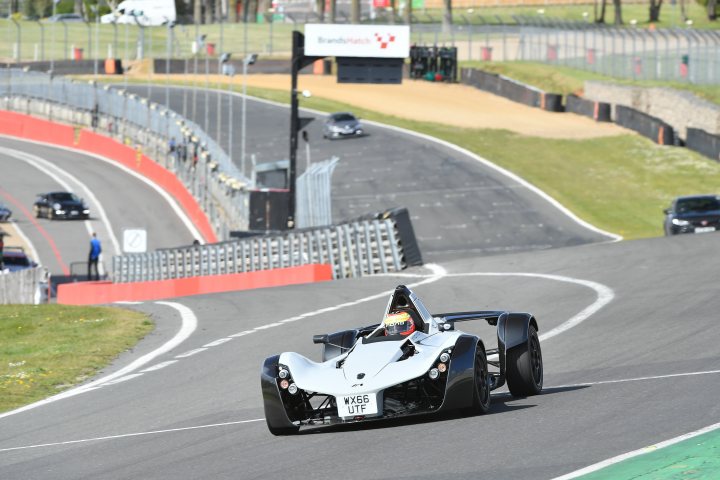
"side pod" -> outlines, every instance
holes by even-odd
[[[297,430],[297,426],[290,422],[281,399],[280,392],[276,381],[278,369],[279,354],[265,359],[261,372],[261,387],[263,398],[265,416],[268,426],[273,433],[281,433],[286,430],[289,433]]]

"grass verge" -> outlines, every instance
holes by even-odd
[[[107,365],[122,352],[132,347],[153,328],[153,323],[146,315],[128,310],[108,307],[83,307],[52,305],[29,306],[23,305],[0,306],[0,412],[8,411],[61,392],[90,378]]]

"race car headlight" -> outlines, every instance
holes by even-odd
[[[333,132],[342,132],[343,130],[343,128],[338,126],[331,126],[330,129]]]
[[[450,358],[450,357],[449,353],[445,352],[443,352],[440,356],[439,358],[440,362],[445,363],[447,363]]]
[[[678,219],[673,219],[672,222],[673,225],[680,226],[686,226],[690,224],[690,222],[686,220]]]
[[[53,209],[58,210],[60,210],[62,208],[61,204],[58,203],[54,203],[53,205]]]
[[[280,381],[280,387],[284,390],[288,389],[289,385],[289,384],[288,380],[284,379]]]
[[[85,214],[89,214],[89,209],[84,209],[83,212]]]
[[[447,365],[445,363],[441,363],[437,365],[437,369],[440,373],[444,373],[447,369]]]
[[[438,378],[439,376],[439,371],[437,368],[433,368],[429,370],[428,374],[430,378],[430,379],[434,380]]]
[[[280,369],[278,374],[279,378],[284,379],[288,378],[289,377],[289,373],[288,370],[282,369]]]
[[[288,388],[288,392],[293,395],[294,395],[298,392],[298,388],[296,384],[295,383],[291,383]]]

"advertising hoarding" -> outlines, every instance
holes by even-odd
[[[308,56],[319,56],[381,58],[407,58],[409,54],[410,40],[410,31],[408,25],[358,25],[336,24],[305,24],[305,47],[304,54]]]

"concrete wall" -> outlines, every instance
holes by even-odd
[[[622,105],[636,109],[653,117],[659,118],[674,128],[684,141],[687,137],[687,127],[700,129],[714,135],[720,135],[720,106],[708,101],[703,100],[689,92],[681,91],[669,88],[645,88],[613,84],[588,80],[585,84],[585,91],[584,98],[595,101],[600,101],[613,104],[613,118],[615,118],[615,105]]]
[[[40,282],[45,278],[41,267],[29,268],[13,272],[0,272],[0,305],[7,304],[39,304],[41,299]]]

